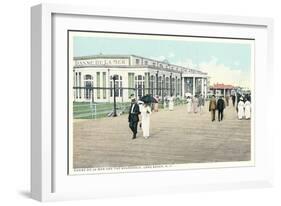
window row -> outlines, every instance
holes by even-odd
[[[115,76],[115,92],[116,97],[123,97],[123,91],[128,89],[128,94],[129,96],[133,94],[137,96],[142,96],[146,94],[159,95],[159,96],[166,95],[176,95],[180,94],[181,88],[181,83],[179,78],[175,78],[159,76],[157,81],[157,76],[153,75],[149,76],[146,72],[145,76],[141,75],[134,75],[134,73],[128,73],[128,88],[123,88],[124,83],[123,82],[123,78],[120,74]],[[83,92],[86,99],[90,99],[93,98],[93,90],[96,90],[97,99],[102,99],[100,98],[106,99],[108,89],[110,90],[109,93],[110,97],[113,97],[114,93],[113,89],[114,87],[114,83],[113,76],[110,76],[110,88],[107,87],[106,78],[106,72],[97,72],[96,79],[96,88],[94,88],[94,80],[93,76],[88,74],[84,76],[84,84],[85,89],[82,92],[82,88],[81,79],[81,72],[76,72],[74,78],[75,78],[74,82],[74,86],[79,88],[75,88],[74,95],[76,99],[81,98]],[[101,82],[101,76],[102,78],[102,85]]]

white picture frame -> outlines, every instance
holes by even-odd
[[[183,13],[157,13],[145,11],[120,10],[51,4],[41,4],[31,8],[31,47],[32,51],[31,70],[32,83],[31,88],[31,128],[31,198],[41,201],[76,199],[119,196],[140,194],[206,191],[217,189],[231,189],[272,186],[273,172],[273,142],[273,138],[267,126],[267,116],[266,112],[267,102],[261,102],[262,94],[270,92],[258,82],[266,82],[270,89],[272,85],[270,79],[273,75],[273,23],[272,19],[267,18],[193,14]],[[256,51],[259,58],[255,58],[256,71],[255,76],[255,98],[258,103],[255,104],[255,122],[254,131],[256,138],[255,145],[255,167],[245,167],[227,168],[224,164],[216,168],[167,171],[159,171],[73,176],[68,176],[67,172],[65,155],[61,155],[59,151],[65,152],[67,139],[59,124],[65,124],[65,116],[60,114],[60,106],[57,100],[60,96],[64,96],[64,88],[61,84],[57,84],[57,77],[63,77],[64,73],[55,70],[57,62],[67,62],[59,59],[56,55],[66,50],[66,42],[60,47],[56,47],[55,35],[60,35],[59,31],[61,27],[59,18],[78,18],[65,23],[64,29],[72,29],[79,24],[80,29],[89,29],[87,24],[89,19],[104,18],[109,22],[119,20],[125,21],[128,25],[132,25],[135,20],[143,24],[150,22],[160,22],[164,24],[177,23],[179,29],[189,24],[196,25],[203,25],[204,29],[198,29],[198,33],[207,36],[207,27],[217,26],[221,28],[229,28],[224,30],[214,30],[212,36],[223,37],[233,37],[232,31],[242,29],[236,33],[236,37],[251,37],[257,39]],[[113,26],[113,30],[119,29]]]

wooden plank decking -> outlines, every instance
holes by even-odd
[[[186,105],[175,107],[175,111],[168,111],[162,110],[151,115],[150,139],[144,139],[139,128],[137,139],[131,140],[132,134],[128,126],[127,115],[111,118],[107,118],[95,120],[82,120],[74,122],[74,151],[73,164],[74,168],[114,167],[160,164],[193,163],[243,161],[250,160],[251,148],[251,121],[247,120],[237,120],[235,109],[231,106],[227,107],[225,111],[225,119],[221,122],[211,122],[210,114],[207,110],[207,103],[202,114],[187,113],[186,109]]]

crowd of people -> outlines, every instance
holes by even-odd
[[[200,94],[201,95],[196,95],[193,97],[189,95],[188,94],[186,100],[187,108],[187,112],[190,113],[201,113],[199,114],[203,113],[203,108],[205,104],[205,98]]]
[[[237,101],[237,105],[236,110],[238,114],[238,119],[241,120],[245,118],[247,120],[249,120],[251,117],[251,96],[249,95],[238,95],[239,100]]]
[[[150,128],[150,116],[153,111],[158,112],[159,108],[159,104],[160,98],[157,96],[152,98],[154,101],[145,102],[147,101],[135,100],[137,99],[133,97],[131,100],[132,102],[130,107],[128,119],[129,123],[129,126],[133,133],[132,139],[136,138],[138,127],[138,122],[142,130],[143,136],[146,140],[150,136],[149,132]],[[251,118],[251,95],[243,95],[238,93],[238,94],[230,96],[219,96],[218,98],[214,95],[210,98],[209,103],[209,111],[211,114],[211,121],[216,121],[216,111],[218,116],[218,122],[223,121],[224,117],[224,112],[225,108],[229,106],[230,98],[232,102],[234,108],[236,105],[237,117],[239,120]],[[198,95],[193,95],[195,96],[187,95],[186,97],[187,113],[197,113],[202,114],[204,110],[205,101],[206,101],[202,94]],[[176,98],[172,96],[166,96],[163,100],[164,107],[171,111],[175,110],[174,109],[174,103]]]
[[[243,95],[239,93],[236,95],[231,95],[232,103],[232,104],[234,108],[236,104],[237,118],[240,120],[245,119],[249,120],[251,117],[251,94]],[[228,106],[229,106],[229,102],[230,96],[226,96],[223,100],[223,96],[220,96],[217,101],[215,95],[213,95],[209,103],[209,110],[211,113],[211,120],[214,121],[215,121],[215,114],[217,110],[218,112],[218,121],[222,121],[223,119],[223,112],[227,105]]]
[[[146,140],[149,136],[150,124],[150,116],[152,112],[158,112],[159,110],[159,103],[160,99],[159,96],[154,96],[156,97],[152,97],[154,101],[142,101],[141,99],[137,101],[135,97],[131,97],[131,104],[129,112],[128,120],[130,129],[133,133],[133,135],[132,139],[135,139],[137,134],[138,128],[138,124],[140,121],[140,127],[142,130],[143,136]],[[166,108],[170,111],[174,111],[174,102],[176,98],[173,96],[165,96],[163,103],[164,108]]]
[[[163,108],[167,110],[172,111],[174,110],[174,107],[176,103],[180,98],[177,96],[177,97],[172,95],[170,96],[166,95],[163,100]]]

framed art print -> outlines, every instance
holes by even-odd
[[[271,92],[261,85],[267,84],[269,89],[272,66],[272,19],[245,17],[213,16],[175,13],[170,15],[153,13],[142,11],[119,11],[107,9],[93,9],[49,4],[32,7],[32,182],[32,197],[41,201],[65,199],[70,199],[186,191],[199,191],[219,189],[266,186],[270,186],[272,177],[272,138],[267,128],[266,117],[266,104],[263,100],[263,93]]]

